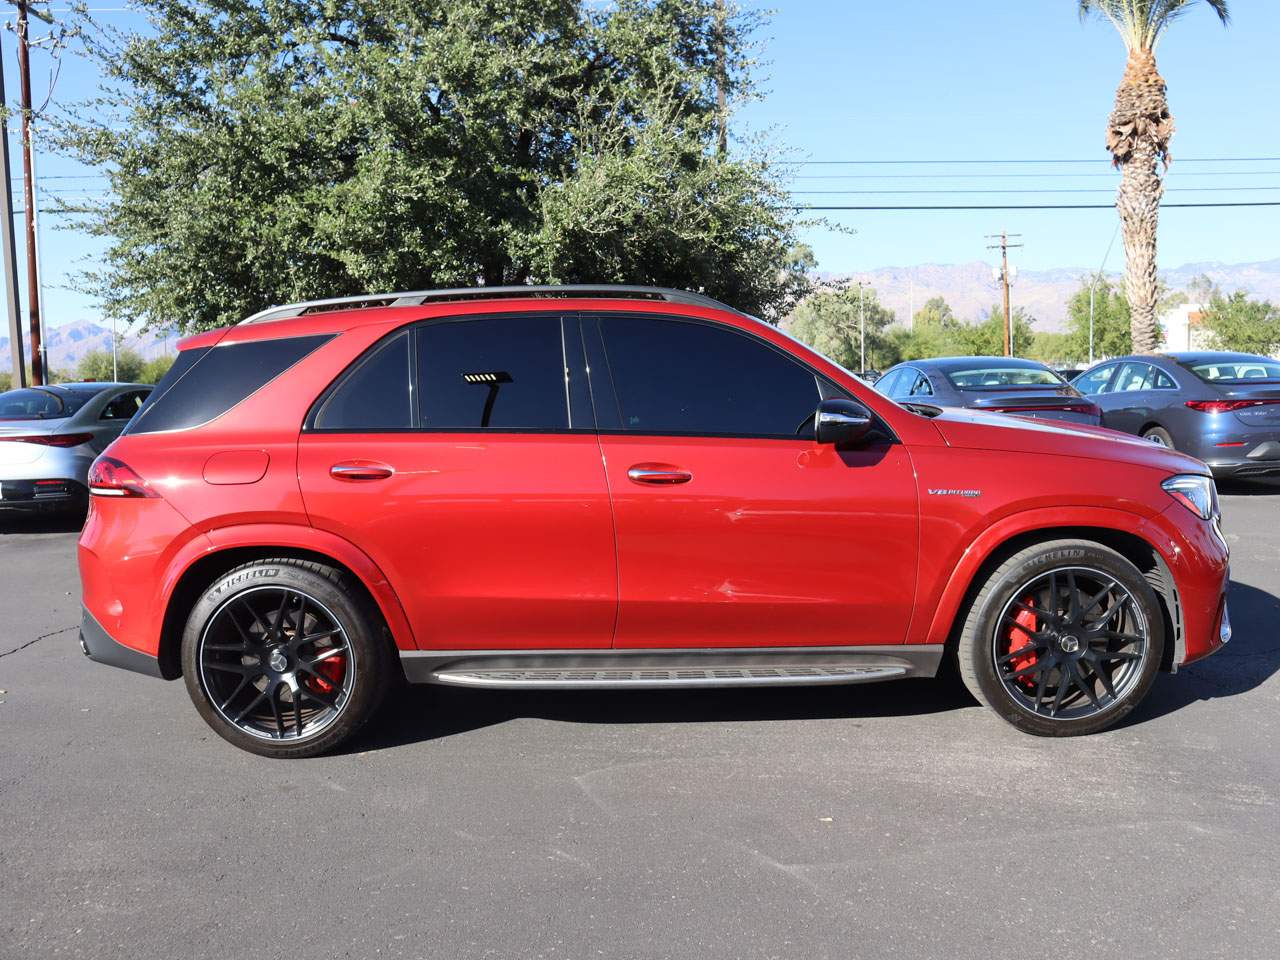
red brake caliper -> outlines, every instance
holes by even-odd
[[[309,676],[303,681],[316,692],[324,694],[330,693],[342,684],[345,672],[345,654],[338,654],[317,664],[314,669],[320,676]]]
[[[1035,631],[1037,627],[1037,618],[1035,614],[1026,610],[1020,610],[1014,620],[1017,625],[1011,629],[1006,654],[1030,646],[1032,639],[1026,631]],[[1013,673],[1033,665],[1036,661],[1035,651],[1030,651],[1010,661],[1009,672]],[[1033,675],[1025,675],[1018,678],[1018,682],[1027,687],[1033,687],[1037,684]],[[1026,597],[1021,602],[1034,607],[1034,597]]]

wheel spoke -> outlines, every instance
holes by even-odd
[[[1118,584],[1115,580],[1110,580],[1108,584],[1085,605],[1080,614],[1082,620],[1095,610]]]
[[[295,726],[295,737],[302,737],[303,725],[301,701],[301,696],[298,689],[292,690],[292,701]]]
[[[272,630],[277,641],[283,640],[284,636],[285,621],[290,595],[288,591],[282,591],[281,599]]]
[[[1068,623],[1073,624],[1078,622],[1080,608],[1078,588],[1076,582],[1074,571],[1068,569],[1066,573],[1067,593],[1067,610],[1065,615]]]
[[[337,701],[336,697],[318,691],[304,684],[299,684],[299,690],[303,692],[305,696],[331,709],[337,709]],[[330,681],[313,672],[312,676],[322,680],[326,683]]]
[[[243,708],[232,718],[232,722],[237,724],[246,716],[256,708],[268,695],[267,690],[262,690]]]
[[[1061,707],[1070,684],[1065,664],[1059,664],[1059,675],[1053,704],[1050,711],[1050,716],[1055,716]]]
[[[271,692],[268,698],[279,737],[283,739],[285,735],[285,730],[282,710],[279,701],[279,692],[285,685],[282,683],[278,683],[271,688]]]
[[[1101,661],[1092,652],[1086,658],[1093,672],[1101,683],[1109,696],[1114,700],[1116,697],[1116,692],[1112,681]]]
[[[346,647],[333,647],[327,649],[315,656],[301,661],[305,667],[311,667],[346,653]]]
[[[1015,650],[998,658],[997,663],[1002,665],[1009,662],[1036,652],[1043,645],[1038,643],[1033,642],[1017,650]]]
[[[1143,654],[1132,651],[1118,651],[1100,650],[1095,653],[1099,660],[1104,662],[1115,661],[1130,661],[1139,660]]]
[[[1010,673],[1002,674],[1004,680],[1012,680],[1035,674],[1043,671],[1047,671],[1050,667],[1038,660],[1036,662]]]
[[[224,652],[241,653],[245,651],[248,643],[241,644],[205,643],[202,649],[207,652]]]
[[[1106,631],[1106,635],[1109,639],[1119,641],[1125,644],[1141,643],[1145,642],[1145,638],[1141,636],[1114,631]]]
[[[1048,598],[1049,601],[1047,605],[1054,623],[1059,620],[1059,598],[1057,590],[1057,575],[1056,570],[1049,571]]]
[[[1051,622],[1056,622],[1057,617],[1051,614],[1047,609],[1043,609],[1032,606],[1015,599],[1011,603],[1012,606],[1022,611],[1036,616],[1038,620],[1042,618]]]
[[[244,675],[233,691],[221,705],[219,709],[224,713],[234,699],[250,684],[251,679],[248,675]]]
[[[239,663],[221,663],[213,661],[206,661],[203,666],[208,669],[250,677],[259,675],[261,672],[258,665],[246,665]]]
[[[1101,708],[1101,704],[1091,684],[1087,680],[1082,669],[1079,668],[1076,662],[1068,662],[1067,667],[1070,672],[1072,681],[1088,698],[1095,708]]]
[[[1041,705],[1045,695],[1049,670],[1046,669],[1040,673],[1037,684],[1036,695],[1033,708],[1035,713],[1039,714]]]
[[[245,595],[241,595],[238,600],[249,612],[251,616],[250,631],[256,626],[262,627],[262,638],[269,632],[267,626],[263,621]]]

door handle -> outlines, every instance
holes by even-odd
[[[382,462],[359,460],[352,460],[334,464],[329,471],[331,478],[346,481],[370,481],[390,478],[394,473],[394,468]]]
[[[685,483],[692,479],[691,473],[668,464],[656,463],[643,463],[632,466],[627,473],[629,479],[637,483],[657,485],[669,485]]]

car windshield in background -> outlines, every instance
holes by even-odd
[[[63,419],[71,416],[91,398],[92,394],[88,393],[36,388],[25,388],[0,393],[0,420]]]
[[[1012,387],[1043,386],[1059,387],[1065,382],[1050,370],[1024,367],[988,367],[947,371],[947,377],[957,389],[970,390],[998,389]]]
[[[1201,363],[1193,363],[1188,366],[1192,372],[1202,379],[1209,382],[1246,382],[1258,380],[1280,380],[1280,363],[1259,358],[1225,361],[1221,360]]]

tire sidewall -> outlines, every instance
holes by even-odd
[[[260,755],[274,757],[307,757],[328,751],[351,736],[377,708],[385,686],[386,656],[375,622],[363,603],[338,581],[313,570],[285,561],[264,561],[236,568],[217,580],[203,591],[191,610],[182,636],[181,653],[183,678],[190,697],[203,719],[223,738],[238,747]],[[295,740],[274,740],[259,738],[243,731],[226,719],[213,703],[202,682],[199,655],[202,637],[210,617],[228,602],[245,593],[264,587],[280,587],[299,591],[317,600],[340,622],[353,649],[356,672],[350,694],[339,715],[317,733]]]
[[[1155,591],[1135,566],[1119,554],[1103,546],[1081,542],[1056,544],[1025,551],[997,570],[978,597],[965,628],[960,655],[967,659],[965,674],[975,680],[980,689],[979,698],[1009,722],[1023,731],[1044,736],[1070,736],[1096,732],[1115,724],[1143,700],[1154,681],[1164,650],[1164,621]],[[1148,624],[1147,652],[1138,679],[1119,703],[1099,714],[1072,720],[1034,716],[1016,703],[999,677],[994,660],[993,637],[999,620],[1008,603],[1027,582],[1056,568],[1091,567],[1112,576],[1131,593]]]

